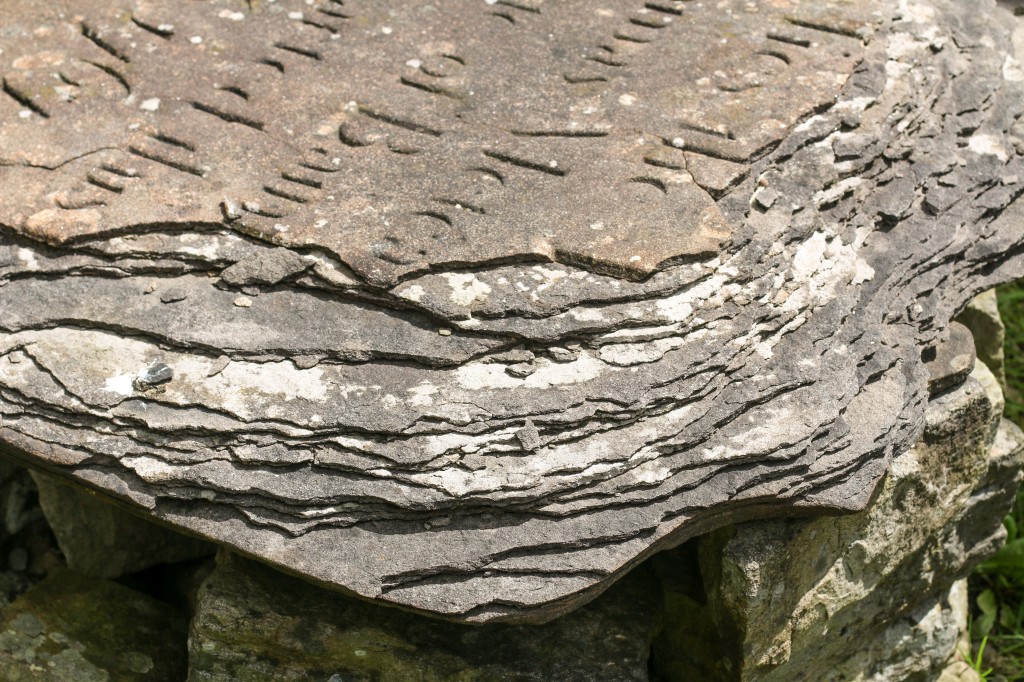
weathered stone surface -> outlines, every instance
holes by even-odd
[[[667,680],[896,680],[935,680],[953,657],[967,621],[966,584],[959,580],[1001,544],[1006,536],[1001,521],[1016,492],[1024,462],[1024,433],[1001,417],[1003,397],[992,373],[980,363],[962,388],[944,392],[929,402],[924,440],[895,458],[876,498],[865,512],[838,518],[754,522],[718,531],[700,540],[700,566],[706,583],[703,595],[688,599],[671,596],[686,591],[670,586],[666,602],[678,608],[665,619],[672,624],[656,641],[653,661]],[[678,549],[660,561],[665,562],[688,560],[686,552]],[[695,634],[711,642],[702,649],[692,646]],[[708,638],[702,619],[716,623]]]
[[[999,312],[995,289],[981,294],[971,301],[956,319],[970,330],[973,337],[978,359],[986,364],[1005,390],[1005,360],[1004,345],[1006,331]]]
[[[279,680],[283,682],[367,681],[410,682],[459,681],[488,682],[539,681],[550,682],[647,681],[650,642],[660,625],[661,589],[646,566],[634,571],[597,599],[573,613],[543,625],[491,625],[483,628],[443,622],[331,593],[257,563],[228,553],[221,553],[216,568],[201,589],[190,635],[190,682],[234,682],[238,680]]]
[[[9,682],[51,682],[181,682],[186,676],[186,620],[167,606],[144,595],[112,582],[90,578],[68,570],[58,570],[0,612],[0,678]]]
[[[38,487],[40,504],[69,567],[82,574],[100,578],[116,578],[157,564],[174,562],[213,554],[214,548],[210,543],[179,533],[125,511],[78,486],[68,485],[43,474],[34,473],[33,477]]]
[[[950,318],[978,293],[1024,273],[1023,164],[1024,77],[1010,50],[1009,19],[990,2],[626,2],[401,2],[166,3],[147,1],[41,3],[6,2],[0,66],[0,439],[6,451],[48,471],[103,489],[163,519],[337,589],[465,621],[543,621],[593,598],[646,556],[727,523],[773,515],[862,510],[888,467],[923,431],[929,379],[921,354],[947,337]]]
[[[971,331],[962,324],[954,321],[950,325],[947,337],[934,346],[925,350],[923,356],[929,375],[928,390],[934,394],[961,385],[976,365],[977,355],[974,341]]]
[[[232,223],[242,231],[293,247],[325,248],[366,278],[382,283],[441,264],[480,264],[526,258],[572,262],[639,277],[679,257],[712,256],[731,230],[714,202],[795,124],[834,98],[864,50],[858,36],[871,34],[873,3],[783,10],[766,3],[756,16],[666,2],[651,4],[617,2],[599,12],[586,2],[479,4],[467,13],[462,2],[420,3],[276,3],[246,11],[228,2],[207,6],[124,1],[117,3],[56,3],[42,9],[24,0],[13,7],[4,88],[4,137],[0,157],[10,168],[0,180],[26,183],[0,210],[18,230],[55,244],[167,222]],[[693,39],[696,21],[730,40]],[[684,84],[665,80],[684,63],[695,76]],[[314,78],[318,87],[293,87]],[[88,125],[87,139],[74,131]]]

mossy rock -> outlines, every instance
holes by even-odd
[[[649,648],[658,627],[662,605],[660,587],[645,565],[633,571],[590,604],[542,626],[469,626],[445,622],[358,600],[325,590],[252,561],[222,551],[214,571],[201,590],[190,638],[190,682],[260,682],[270,679],[282,682],[491,682],[506,681],[583,682],[647,680]]]
[[[110,581],[91,578],[65,569],[54,572],[0,612],[0,679],[9,682],[47,681],[78,682],[180,682],[186,677],[186,651],[187,619],[172,608],[143,594]]]

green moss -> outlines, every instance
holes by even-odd
[[[337,677],[346,682],[509,682],[517,680],[586,681],[595,679],[638,680],[647,679],[647,657],[661,610],[660,590],[653,576],[641,566],[589,605],[543,626],[468,626],[445,622],[342,596],[225,552],[218,557],[218,566],[200,591],[198,612],[191,627],[191,682],[261,681],[268,679],[284,682],[323,682]]]
[[[178,682],[184,678],[186,669],[186,622],[183,616],[167,606],[131,589],[109,581],[91,578],[66,570],[54,572],[0,612],[0,679],[12,682],[24,680],[64,680],[68,682],[162,682]]]

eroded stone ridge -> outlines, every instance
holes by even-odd
[[[471,3],[155,3],[45,5],[18,0],[3,9],[0,114],[0,442],[20,457],[134,503],[160,518],[335,588],[464,621],[545,620],[592,597],[648,554],[721,524],[763,515],[861,509],[891,460],[920,436],[929,383],[921,352],[944,338],[951,317],[977,293],[1022,273],[1021,149],[1024,76],[994,8],[948,2],[539,3],[524,0]]]

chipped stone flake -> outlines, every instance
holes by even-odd
[[[583,383],[598,377],[606,366],[598,358],[587,352],[583,352],[574,361],[559,363],[543,359],[537,359],[533,373],[522,379],[510,376],[504,370],[504,366],[499,364],[479,363],[473,362],[459,367],[455,374],[459,386],[469,390],[529,388],[545,388]]]

